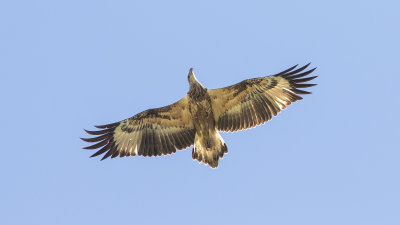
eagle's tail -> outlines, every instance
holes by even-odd
[[[211,146],[205,146],[200,139],[200,138],[196,133],[194,145],[192,153],[192,158],[198,160],[200,164],[202,162],[207,165],[208,165],[213,168],[217,168],[218,166],[219,158],[223,158],[224,154],[228,152],[227,146],[226,145],[224,141],[218,132],[217,131],[212,139],[213,139],[209,145]]]

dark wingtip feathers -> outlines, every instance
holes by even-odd
[[[277,76],[281,76],[282,74],[286,74],[286,73],[291,71],[297,67],[299,65],[297,64],[293,66],[277,74],[274,75]]]
[[[107,133],[112,129],[108,128],[110,129],[106,129],[95,131],[91,131],[84,129],[85,132],[91,135],[99,135]]]
[[[303,71],[312,63],[309,63],[295,70],[292,70],[296,67],[292,67],[273,76],[277,76],[282,77],[288,80],[292,88],[291,90],[295,93],[298,94],[311,94],[311,92],[306,91],[299,89],[302,88],[306,88],[311,87],[316,85],[318,84],[314,84],[304,83],[310,81],[318,77],[318,76],[305,77],[310,74],[316,70],[316,67],[306,71]]]
[[[304,66],[297,69],[289,72],[282,75],[280,76],[284,77],[287,77],[291,75],[296,74],[302,71],[307,68],[310,64],[310,63],[305,65]]]
[[[95,125],[95,127],[99,129],[114,128],[119,125],[119,122],[114,123],[105,125]]]
[[[94,144],[83,148],[84,149],[92,150],[101,148],[98,150],[92,155],[89,157],[95,157],[107,152],[101,160],[103,160],[111,155],[115,151],[112,151],[114,146],[113,143],[113,132],[115,128],[119,125],[119,122],[116,123],[108,124],[107,125],[95,126],[96,128],[101,129],[96,131],[91,131],[84,129],[85,132],[91,135],[95,135],[95,137],[91,138],[79,138],[82,140],[91,143],[98,142]]]
[[[311,76],[313,77],[308,77],[300,79],[293,79],[294,82],[299,83],[303,83],[314,79],[318,77],[319,76]]]

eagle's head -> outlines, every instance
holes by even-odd
[[[190,88],[188,94],[191,96],[196,96],[201,95],[202,97],[205,93],[207,89],[199,82],[197,80],[194,74],[193,69],[194,68],[190,68],[188,76],[188,80]]]
[[[195,85],[198,86],[196,85],[201,85],[199,86],[204,87],[196,78],[193,71],[193,68],[190,68],[188,75],[188,80],[189,84],[191,87]]]
[[[196,82],[196,78],[193,71],[193,68],[190,68],[188,75],[188,80],[189,84],[192,84],[195,80]]]

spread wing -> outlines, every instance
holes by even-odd
[[[265,77],[251,79],[245,80],[237,84],[223,88],[217,89],[209,89],[208,92],[211,98],[214,115],[218,130],[223,131],[235,131],[250,128],[265,123],[271,119],[273,114],[275,117],[280,111],[293,102],[302,99],[298,94],[312,94],[299,88],[311,87],[317,84],[305,83],[317,77],[318,76],[305,77],[313,72],[316,68],[307,71],[303,71],[310,65],[308,64],[300,68],[296,69],[297,65],[277,74]]]
[[[188,99],[186,95],[183,99],[175,103],[165,107],[146,110],[128,119],[115,123],[96,127],[100,129],[96,131],[85,131],[89,134],[97,136],[92,138],[80,138],[88,142],[95,142],[95,144],[84,148],[87,149],[96,149],[99,150],[90,157],[92,157],[107,153],[103,156],[102,160],[111,156],[111,158],[118,156],[122,157],[139,155],[144,156],[158,156],[168,154],[175,153],[177,149],[182,150],[194,144],[195,132],[191,116],[188,110]]]

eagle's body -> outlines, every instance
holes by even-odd
[[[106,153],[103,158],[121,156],[119,157],[140,155],[145,156],[156,156],[174,153],[178,149],[184,149],[193,145],[192,158],[216,168],[219,160],[224,154],[228,152],[226,144],[218,132],[223,131],[235,131],[250,128],[266,122],[293,102],[302,99],[298,94],[307,94],[311,93],[298,89],[316,85],[304,83],[317,77],[304,77],[316,69],[303,72],[307,65],[294,71],[295,66],[277,74],[265,77],[249,79],[228,87],[217,89],[207,89],[197,81],[193,73],[193,69],[190,69],[188,77],[190,88],[186,96],[177,102],[165,107],[147,110],[128,119],[115,123],[96,127],[102,130],[94,131],[86,131],[90,134],[99,136],[92,138],[81,138],[85,141],[98,143],[85,148],[90,149],[102,148],[91,156],[95,156]]]
[[[223,157],[224,153],[227,153],[227,148],[222,138],[219,134],[216,125],[213,112],[212,101],[208,92],[196,79],[193,73],[193,69],[190,69],[188,78],[190,86],[190,89],[187,95],[188,97],[188,106],[193,122],[194,127],[196,131],[193,150],[192,154],[192,158],[203,162],[214,168],[218,166],[218,161],[219,157]]]

